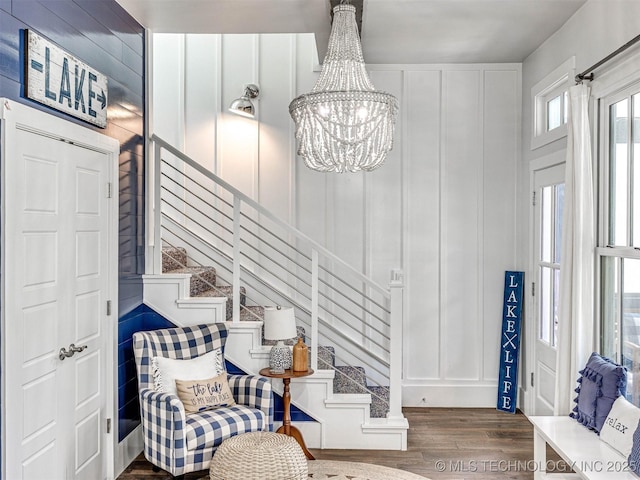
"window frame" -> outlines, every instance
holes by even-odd
[[[559,288],[560,260],[560,250],[558,226],[560,222],[560,235],[562,222],[557,215],[562,215],[562,210],[559,206],[559,191],[561,185],[564,197],[564,180],[559,183],[552,183],[539,190],[541,194],[536,200],[540,205],[539,219],[541,239],[537,256],[537,273],[536,280],[539,292],[537,296],[538,312],[542,312],[545,293],[545,285],[542,274],[544,268],[550,272],[549,281],[550,294],[548,316],[548,338],[543,337],[542,324],[538,315],[537,337],[538,341],[544,342],[548,347],[557,350],[557,317],[554,313],[554,307],[559,308],[559,299],[556,293]],[[544,259],[544,244],[545,208],[545,200],[543,191],[550,188],[550,202],[548,227],[550,227],[549,238],[549,260]]]
[[[568,101],[568,88],[564,82],[563,81],[545,95],[544,94],[545,112],[545,121],[544,125],[537,125],[544,133],[549,133],[563,127],[566,131],[567,125],[567,118],[565,118],[565,112],[567,111]],[[555,99],[559,99],[560,111],[560,124],[552,129],[549,129],[549,122],[551,110],[550,105]]]
[[[622,88],[601,97],[597,101],[597,105],[599,134],[598,139],[598,191],[597,202],[598,208],[597,221],[598,229],[596,251],[596,291],[597,333],[599,340],[598,349],[606,355],[611,355],[605,344],[605,313],[606,303],[604,299],[606,284],[603,276],[606,272],[602,269],[605,258],[615,258],[619,260],[616,280],[619,286],[620,292],[619,298],[610,299],[617,303],[617,317],[615,321],[618,329],[623,328],[622,319],[624,312],[624,278],[625,272],[624,259],[640,260],[640,248],[630,245],[632,238],[632,229],[633,202],[631,194],[631,178],[627,179],[628,196],[627,201],[627,234],[626,245],[609,245],[610,235],[610,224],[611,178],[610,174],[611,146],[610,124],[611,106],[625,99],[629,99],[629,129],[632,133],[633,116],[632,101],[634,95],[640,95],[640,80],[636,80]],[[618,333],[619,341],[615,348],[615,361],[619,363],[623,361],[622,356],[623,347],[622,334]],[[634,161],[632,150],[633,138],[627,134],[628,144],[628,162]],[[640,167],[640,157],[637,163]],[[640,189],[635,193],[640,195]]]
[[[540,81],[532,87],[531,92],[533,110],[532,115],[531,150],[534,150],[548,144],[567,136],[567,126],[564,122],[558,127],[551,130],[547,130],[548,120],[548,102],[558,96],[568,91],[575,76],[575,57],[571,57]],[[563,96],[561,104],[565,101]]]

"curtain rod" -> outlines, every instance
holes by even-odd
[[[595,74],[591,73],[602,65],[623,52],[632,46],[636,43],[640,41],[640,34],[607,56],[586,70],[580,73],[575,76],[575,83],[582,83],[582,80],[593,81]]]

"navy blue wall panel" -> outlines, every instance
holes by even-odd
[[[144,270],[144,134],[145,90],[144,67],[144,29],[114,0],[0,0],[0,95],[50,113],[117,139],[121,146],[119,165],[119,216],[120,220],[119,257],[119,337],[125,336],[130,340],[119,342],[119,382],[118,386],[120,437],[124,438],[140,421],[136,397],[135,367],[131,351],[130,339],[132,331],[144,329],[145,309],[142,303],[142,286],[141,275]],[[106,129],[101,129],[53,110],[22,97],[20,37],[21,30],[29,28],[41,34],[78,58],[109,77],[108,125]]]
[[[132,408],[130,404],[132,399],[137,404],[137,397],[135,393],[137,386],[135,379],[135,366],[132,347],[131,335],[136,331],[137,327],[143,323],[144,317],[144,308],[142,304],[137,308],[120,317],[118,333],[118,409],[119,439],[120,441],[128,435],[137,425],[136,420],[139,420],[139,413],[131,413]],[[131,391],[131,383],[133,383],[134,394]]]
[[[122,44],[130,49],[139,56],[142,56],[144,52],[144,44],[140,43],[139,39],[140,33],[140,26],[117,2],[97,2],[94,0],[73,0],[91,15],[98,19],[114,34],[121,40]]]
[[[136,370],[132,345],[132,336],[136,331],[145,330],[152,330],[162,328],[169,328],[175,326],[151,309],[142,304],[121,319],[118,335],[118,374],[119,382],[118,397],[119,419],[119,435],[121,440],[127,436],[140,422],[138,395],[138,388],[136,376]]]
[[[132,346],[132,336],[136,331],[145,330],[151,330],[174,327],[176,326],[150,308],[142,304],[127,314],[121,317],[118,335],[118,383],[119,437],[120,441],[126,437],[140,422],[140,415],[138,397],[138,389],[135,362]]]

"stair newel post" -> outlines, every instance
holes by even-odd
[[[232,318],[234,323],[238,323],[240,320],[240,275],[241,271],[240,266],[240,226],[241,200],[239,196],[234,195],[233,224],[233,254],[232,291],[233,305]]]
[[[389,286],[390,290],[390,394],[388,418],[403,418],[402,409],[402,357],[403,335],[403,302],[404,276],[402,270],[392,270],[391,281]]]
[[[311,367],[314,371],[318,371],[318,317],[319,309],[318,305],[319,301],[319,258],[317,250],[313,249],[312,252],[312,275],[311,282],[312,282],[311,301]]]
[[[162,274],[162,249],[161,226],[161,146],[159,142],[154,141],[153,168],[153,180],[152,184],[153,206],[152,204],[153,214],[152,218],[153,224],[153,235],[150,241],[153,248],[153,274]]]

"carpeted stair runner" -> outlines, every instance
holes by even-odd
[[[181,247],[162,247],[162,273],[168,273],[178,269],[181,269],[187,266],[187,256],[186,249]]]
[[[187,274],[192,274],[190,281],[190,297],[207,296],[213,296],[211,295],[203,295],[206,293],[216,285],[216,270],[212,267],[186,267],[173,270],[169,272],[162,272],[164,273]]]
[[[388,386],[367,386],[368,390],[372,393],[372,401],[370,409],[370,416],[373,418],[382,418],[386,417],[389,403],[390,399],[390,392]]]
[[[198,295],[200,297],[227,297],[226,308],[226,319],[231,320],[233,316],[233,286],[215,286],[215,288],[210,288],[209,290],[205,291]],[[241,307],[240,311],[242,312],[246,302],[246,289],[242,285],[240,288],[240,303]]]
[[[335,365],[335,349],[331,346],[319,346],[318,357],[318,369],[336,369],[333,385],[333,392],[337,394],[362,393],[371,395],[372,401],[370,409],[371,418],[380,418],[386,416],[389,399],[389,387],[383,386],[367,386],[365,369],[360,366],[347,366]],[[233,287],[226,285],[217,285],[216,268],[204,266],[188,266],[188,259],[186,249],[181,247],[162,247],[162,273],[188,273],[192,274],[190,282],[190,297],[227,297],[226,310],[226,319],[231,321],[233,314]],[[240,321],[262,321],[264,317],[264,306],[246,306],[246,287],[240,286]],[[285,340],[285,344],[293,345],[300,336],[305,340],[306,333],[304,327],[297,326],[297,337]],[[274,345],[276,341],[264,339],[264,327],[262,333],[262,343],[266,346]]]
[[[263,321],[264,317],[264,307],[260,306],[246,306],[245,304],[244,308],[240,309],[240,321]]]
[[[333,387],[333,393],[370,393],[372,402],[370,408],[370,416],[373,418],[382,418],[386,417],[390,397],[389,392],[389,388],[385,386],[367,385],[365,369],[360,366],[335,366],[335,349],[331,346],[320,346],[318,354],[318,367],[321,369],[336,369]]]
[[[226,308],[226,319],[231,320],[233,313],[233,287],[225,285],[217,285],[216,268],[208,266],[188,266],[188,262],[186,249],[179,247],[163,247],[162,252],[162,269],[163,273],[172,274],[183,274],[188,273],[192,274],[190,281],[190,297],[227,297]],[[240,303],[243,307],[246,302],[246,288],[241,286],[240,289]]]

